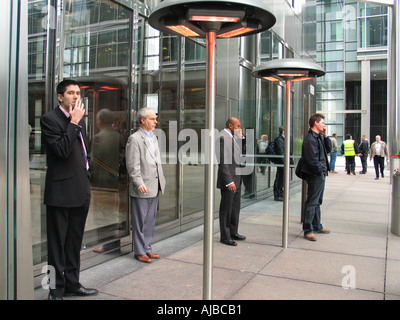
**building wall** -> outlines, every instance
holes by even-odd
[[[344,139],[343,138],[347,133],[351,134],[357,143],[361,142],[361,135],[365,134],[371,143],[375,140],[375,135],[380,134],[386,142],[387,136],[387,99],[380,94],[377,100],[374,84],[380,84],[376,88],[385,91],[387,87],[387,82],[388,8],[384,6],[351,0],[332,1],[327,0],[317,2],[317,60],[325,69],[327,74],[317,81],[317,109],[327,114],[327,126],[329,135],[337,132],[339,145]]]
[[[21,124],[16,127],[16,135],[2,145],[1,164],[21,169],[18,176],[0,176],[2,182],[11,180],[29,201],[19,201],[14,208],[6,198],[0,200],[7,213],[0,216],[2,222],[11,221],[15,216],[19,227],[31,229],[25,234],[32,235],[32,239],[20,238],[23,246],[5,248],[3,240],[1,250],[13,249],[34,265],[35,285],[41,285],[47,252],[45,213],[43,194],[46,164],[39,123],[41,115],[56,105],[55,85],[64,78],[74,78],[80,81],[87,111],[86,118],[92,158],[102,152],[111,155],[116,167],[109,166],[114,180],[99,170],[92,182],[92,200],[84,237],[82,269],[102,262],[108,256],[93,254],[94,246],[108,244],[107,250],[119,250],[123,253],[133,250],[129,230],[129,205],[126,190],[126,173],[124,169],[124,148],[127,136],[137,129],[136,111],[144,106],[157,109],[160,124],[158,132],[165,163],[164,169],[168,183],[167,193],[161,197],[155,236],[156,241],[201,224],[203,220],[204,167],[202,163],[202,131],[205,127],[205,41],[165,36],[148,26],[146,19],[157,2],[144,3],[132,0],[81,0],[77,1],[25,0],[27,16],[21,16],[28,35],[27,45],[15,56],[23,58],[18,63],[21,70],[27,74],[26,109],[18,109],[12,106],[1,107],[20,115]],[[228,116],[239,116],[249,138],[254,131],[253,150],[245,151],[255,162],[254,170],[246,177],[242,192],[244,206],[271,195],[276,168],[273,164],[261,162],[263,156],[257,153],[257,141],[262,134],[268,134],[270,142],[277,136],[279,126],[284,125],[284,95],[282,83],[266,83],[251,76],[252,69],[260,63],[272,59],[290,57],[312,59],[316,53],[312,35],[315,31],[311,23],[306,26],[305,19],[314,18],[313,7],[316,1],[265,0],[278,20],[276,26],[263,34],[239,39],[219,40],[217,46],[217,129],[221,131]],[[311,87],[316,83],[304,83],[293,85],[292,95],[293,111],[292,127],[293,155],[299,157],[306,115],[316,107]],[[113,127],[119,137],[116,150],[98,150],[95,141],[102,129],[98,114],[104,108],[113,112]],[[17,139],[22,139],[18,146],[24,149],[18,154],[22,163],[10,161],[10,150],[3,147],[12,145]],[[15,273],[6,272],[5,265],[14,259],[2,256],[1,277],[9,277],[8,285],[14,288]],[[189,139],[197,139],[189,153],[181,153]],[[1,223],[9,240],[16,236],[10,233],[14,226]],[[18,210],[30,212],[29,219],[18,216]],[[215,188],[216,198],[215,212],[217,217],[219,193]],[[12,184],[0,184],[8,186],[2,196],[10,194]],[[9,128],[10,117],[0,129]],[[25,251],[33,248],[33,257]],[[261,170],[261,165],[266,167],[265,176]],[[2,67],[7,63],[2,55]],[[14,291],[7,297],[14,297]]]
[[[29,130],[27,123],[27,44],[27,1],[2,1],[0,5],[1,12],[9,12],[11,15],[5,15],[0,23],[4,32],[0,35],[4,48],[0,54],[1,92],[0,113],[1,111],[0,132],[1,141],[0,146],[0,223],[1,227],[0,250],[0,299],[33,299],[33,282],[31,228],[31,222],[29,212],[29,180],[27,176],[28,168],[28,143],[27,139]]]

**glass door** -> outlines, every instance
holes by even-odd
[[[81,83],[81,93],[86,109],[85,118],[88,130],[89,150],[91,157],[92,181],[91,186],[92,198],[84,236],[83,247],[89,255],[85,256],[85,262],[97,257],[92,247],[100,244],[105,251],[123,248],[131,251],[130,241],[121,240],[129,234],[129,214],[127,202],[126,175],[124,164],[125,147],[128,131],[131,84],[132,21],[133,10],[109,0],[79,0],[63,2],[64,7],[59,13],[61,26],[51,25],[48,30],[43,22],[56,9],[46,1],[29,1],[29,114],[30,136],[29,145],[32,229],[34,265],[46,261],[47,255],[45,207],[43,203],[44,180],[46,172],[46,164],[44,148],[41,139],[40,118],[43,114],[57,105],[54,89],[57,82],[63,79],[71,78]],[[57,76],[52,72],[57,69]]]

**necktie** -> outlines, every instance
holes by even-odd
[[[83,138],[81,133],[79,133],[79,136],[82,144],[83,150],[85,161],[86,170],[89,170],[89,162],[88,164],[87,154]]]

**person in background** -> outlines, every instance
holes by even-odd
[[[376,176],[375,180],[379,180],[379,172],[381,173],[381,177],[384,178],[384,169],[385,165],[384,163],[385,155],[389,160],[389,154],[387,146],[385,142],[381,140],[381,136],[377,134],[376,139],[376,141],[371,145],[370,156],[370,161],[373,157],[374,161],[374,164]]]
[[[330,172],[334,173],[338,173],[335,169],[336,160],[337,156],[338,149],[337,138],[337,134],[335,133],[334,132],[331,138],[330,137],[331,141],[332,149],[330,153]]]
[[[284,167],[279,165],[276,169],[276,174],[274,184],[274,200],[277,201],[283,201],[284,185]],[[285,131],[283,126],[279,127],[279,134],[277,138],[275,140],[275,154],[281,156],[276,159],[276,163],[282,165],[284,164],[284,159],[285,135]]]
[[[268,135],[264,134],[262,134],[260,139],[257,143],[258,149],[258,154],[261,155],[259,162],[261,164],[260,169],[261,174],[265,176],[266,166],[264,166],[266,162],[266,156],[265,158],[266,149],[268,145]]]
[[[362,139],[360,144],[358,147],[359,153],[358,155],[360,158],[362,166],[362,170],[358,173],[362,174],[366,174],[367,172],[367,160],[369,152],[369,142],[365,135],[362,135],[361,139]]]
[[[352,174],[355,175],[355,155],[358,154],[358,149],[355,143],[355,142],[350,134],[346,134],[346,139],[343,143],[341,149],[342,153],[345,155],[346,161],[346,165],[347,173],[348,175]]]

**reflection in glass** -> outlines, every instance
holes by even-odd
[[[170,223],[176,223],[178,214],[177,205],[177,176],[176,153],[170,152],[170,124],[177,121],[177,114],[179,97],[178,96],[178,71],[176,56],[177,49],[176,48],[177,37],[163,37],[162,64],[160,62],[159,37],[160,33],[146,24],[145,29],[145,36],[143,63],[144,67],[139,100],[139,106],[147,107],[152,109],[156,112],[158,124],[155,133],[157,135],[163,163],[163,169],[167,184],[165,189],[165,193],[159,197],[159,209],[157,214],[156,227]]]
[[[90,166],[93,171],[92,192],[92,199],[85,231],[84,246],[89,246],[110,240],[117,240],[129,233],[128,222],[128,210],[126,200],[126,177],[124,169],[124,148],[126,143],[129,93],[130,35],[130,28],[132,12],[125,7],[108,0],[79,0],[65,2],[64,21],[64,34],[54,42],[52,38],[46,35],[52,30],[47,30],[43,20],[52,8],[47,1],[32,1],[28,2],[29,66],[29,114],[30,136],[29,144],[30,160],[31,209],[34,265],[47,260],[45,209],[43,202],[43,192],[46,167],[44,150],[42,146],[39,119],[50,108],[54,108],[56,101],[47,101],[53,96],[54,80],[50,71],[54,64],[63,71],[63,78],[73,78],[81,83],[81,91],[86,109],[85,118],[88,130],[87,134],[90,142],[90,153],[94,161]],[[47,48],[56,48],[56,43],[62,53],[54,60]],[[101,114],[104,109],[110,110],[107,114]],[[62,57],[62,61],[57,58]]]

